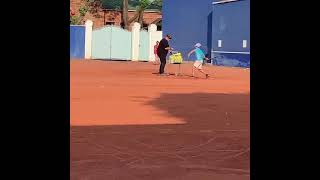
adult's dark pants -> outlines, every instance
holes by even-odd
[[[166,64],[166,55],[160,54],[158,54],[158,55],[160,59],[161,65],[160,63],[159,73],[162,74],[164,73],[164,69]]]

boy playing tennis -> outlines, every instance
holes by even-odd
[[[196,57],[196,60],[194,64],[193,63],[192,75],[194,78],[194,68],[195,68],[205,75],[207,79],[210,76],[202,70],[202,66],[204,58],[205,60],[209,60],[208,59],[200,48],[202,44],[198,43],[195,45],[195,49],[194,49],[188,53],[188,59],[192,53],[195,53]]]

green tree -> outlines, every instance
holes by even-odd
[[[140,0],[140,2],[137,12],[139,14],[138,19],[137,23],[138,21],[142,26],[143,24],[143,16],[144,12],[151,4],[150,0]]]
[[[149,8],[150,9],[161,9],[162,7],[162,0],[83,0],[84,4],[79,10],[79,15],[70,17],[70,20],[71,24],[79,24],[83,23],[83,19],[87,12],[91,13],[92,14],[96,17],[100,17],[99,15],[99,11],[101,8],[110,9],[122,10],[122,22],[123,28],[128,29],[129,29],[129,25],[133,22],[139,22],[142,26],[143,22],[143,15],[145,10]],[[131,9],[135,9],[136,11],[135,15],[132,18],[128,19],[128,10]]]
[[[152,9],[157,9],[161,11],[162,9],[162,2],[163,4],[162,0],[155,0],[150,4],[149,8]]]
[[[134,16],[130,19],[128,19],[129,1],[127,0],[123,0],[122,9],[122,20],[123,28],[128,30],[131,23],[135,21],[140,23],[141,25],[143,21],[143,13],[146,8],[150,5],[150,1],[148,0],[139,0],[139,5]]]
[[[122,4],[123,4],[122,0],[101,0],[102,4],[102,7],[106,9],[113,9],[120,10],[122,8]]]
[[[123,6],[123,0],[100,0],[101,3],[103,8],[106,9],[111,9],[122,10]],[[157,9],[161,10],[162,6],[162,0],[150,0],[150,4],[151,3],[149,7],[146,8],[148,9]],[[128,9],[131,10],[135,10],[140,6],[141,2],[141,0],[128,0]],[[91,0],[94,1],[98,1],[96,0]],[[143,1],[142,3],[144,3]]]
[[[123,0],[122,9],[122,24],[123,28],[128,30],[129,28],[129,24],[131,24],[127,21],[129,21],[128,18],[128,0]]]
[[[93,16],[97,17],[101,17],[99,15],[99,9],[101,9],[102,5],[102,1],[100,0],[82,0],[83,4],[80,8],[79,11],[79,15],[71,16],[70,19],[70,24],[76,25],[80,25],[83,24],[83,20],[87,12],[90,12]]]
[[[83,22],[84,17],[88,11],[88,7],[85,5],[81,7],[80,7],[79,11],[79,15],[71,16],[70,19],[70,24],[75,25],[81,25]]]
[[[148,0],[136,0],[136,4],[138,1],[138,4],[135,15],[129,21],[127,12],[129,7],[129,1],[127,0],[123,0],[122,8],[123,20],[123,27],[126,29],[128,29],[129,25],[133,22],[139,22],[142,26],[143,24],[143,15],[145,10],[151,7],[158,9],[162,7],[162,0],[152,0],[154,1]]]
[[[96,17],[100,17],[99,12],[99,11],[103,6],[103,1],[101,0],[83,0],[85,1],[85,5],[90,13]]]

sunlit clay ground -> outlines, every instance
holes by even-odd
[[[191,77],[192,64],[182,64],[182,76],[176,76],[160,77],[154,73],[158,72],[158,66],[145,62],[127,62],[84,60],[71,60],[70,76],[71,141],[71,179],[89,179],[146,180],[150,179],[155,180],[190,180],[200,179],[239,180],[250,180],[250,133],[249,129],[250,121],[250,69],[209,66],[204,66],[204,70],[212,76],[206,80],[202,74],[196,73],[197,78]],[[178,71],[178,65],[167,64],[166,71],[172,74]]]

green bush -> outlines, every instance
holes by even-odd
[[[80,25],[81,23],[80,17],[78,16],[71,16],[70,19],[70,24],[73,25]]]
[[[84,17],[86,14],[88,10],[88,7],[84,6],[82,6],[79,10],[80,16]]]
[[[82,6],[79,10],[80,15],[78,16],[75,15],[70,17],[70,24],[73,25],[82,25],[83,19],[86,14],[88,11],[88,7],[84,6]]]

